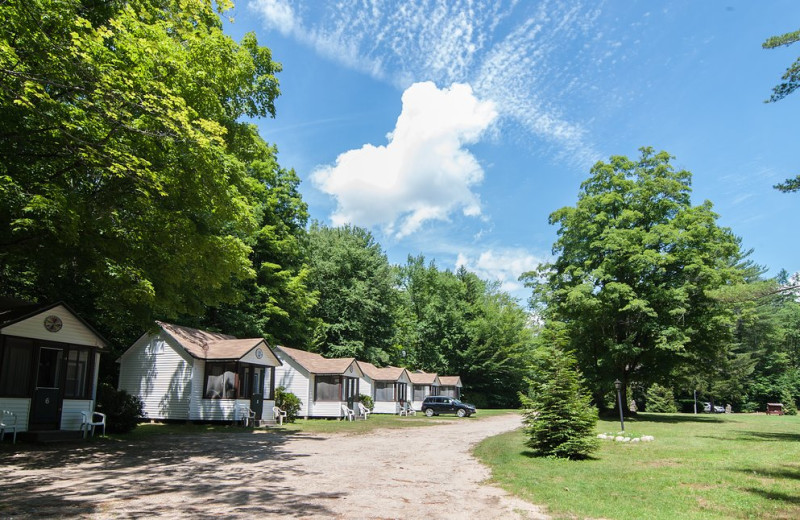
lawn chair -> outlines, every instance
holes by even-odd
[[[371,412],[368,408],[361,403],[360,402],[356,404],[358,404],[359,414],[363,416],[365,420],[366,420]]]
[[[87,438],[87,434],[90,428],[91,430],[91,436],[94,436],[96,426],[103,426],[103,436],[105,436],[106,424],[106,415],[99,412],[91,412],[81,411],[81,416],[82,420],[81,425],[81,429],[83,432],[83,438]]]
[[[347,418],[347,420],[352,421],[355,419],[355,414],[353,410],[349,408],[348,408],[346,404],[342,404],[341,407],[343,415],[343,418]]]
[[[400,404],[399,415],[402,416],[415,415],[416,411],[411,407],[409,402],[405,401],[407,402],[401,403]]]
[[[251,410],[249,406],[244,404],[238,404],[238,420],[241,421],[243,426],[246,427],[254,424],[255,418],[255,411]]]
[[[4,438],[6,430],[11,430],[13,433],[13,439],[12,443],[15,444],[16,440],[17,428],[17,418],[16,414],[12,412],[7,410],[2,410],[2,416],[0,419],[0,443]]]
[[[285,418],[287,418],[287,412],[283,410],[276,406],[273,406],[272,411],[273,409],[273,419],[279,423],[279,425],[282,425]]]

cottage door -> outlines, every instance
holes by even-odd
[[[32,430],[44,430],[59,429],[62,407],[62,396],[61,391],[63,350],[59,348],[41,347],[39,351],[38,363],[36,380],[29,427]]]
[[[250,407],[255,414],[255,420],[259,421],[262,419],[263,409],[263,402],[264,392],[263,388],[264,374],[264,367],[257,366],[253,368],[252,389]]]
[[[354,405],[358,392],[358,379],[354,378],[344,377],[345,385],[345,400],[347,403],[348,408],[353,409]]]

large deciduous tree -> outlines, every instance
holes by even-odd
[[[397,297],[393,271],[385,254],[370,232],[362,228],[351,226],[332,228],[313,223],[309,233],[310,270],[308,277],[308,287],[317,294],[317,302],[310,314],[319,321],[319,327],[316,331],[313,348],[329,357],[353,357],[379,365],[385,365],[391,358],[392,341],[395,331],[395,309]]]
[[[243,117],[273,116],[278,84],[274,74],[281,68],[250,33],[238,44],[223,33],[219,15],[233,5],[227,0],[136,0],[100,2],[91,0],[11,0],[0,3],[0,246],[0,274],[6,294],[36,300],[66,298],[105,327],[141,326],[153,317],[202,312],[206,305],[236,298],[236,283],[253,275],[247,239],[259,226],[257,209],[263,199],[263,179],[252,171],[272,156],[252,126],[238,121]]]
[[[550,223],[558,226],[558,238],[552,249],[556,259],[524,277],[534,288],[534,300],[544,305],[546,319],[564,324],[568,350],[573,353],[592,391],[595,403],[602,407],[613,381],[649,383],[666,381],[677,367],[689,367],[701,372],[726,348],[731,337],[732,319],[728,307],[710,295],[708,291],[742,280],[740,244],[730,230],[718,226],[710,201],[694,207],[690,202],[690,172],[673,168],[668,154],[643,147],[638,161],[619,156],[593,166],[589,179],[582,183],[577,205],[560,209],[551,214]]]
[[[782,82],[777,85],[773,88],[773,92],[767,102],[775,102],[782,99],[796,90],[800,85],[800,58],[797,58],[787,69],[782,77]],[[790,45],[800,40],[800,30],[769,38],[761,45],[765,49],[773,49],[777,47]],[[775,186],[776,189],[786,192],[795,192],[800,190],[800,174],[794,178],[789,179]]]

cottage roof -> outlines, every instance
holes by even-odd
[[[34,304],[6,297],[0,298],[0,329],[4,328],[32,317],[36,315],[58,307],[62,307],[71,314],[99,340],[98,348],[103,348],[109,343],[100,333],[95,330],[93,326],[76,313],[69,305],[62,301],[58,301],[50,304]]]
[[[233,336],[157,321],[156,323],[193,357],[206,360],[239,359],[261,344],[265,347],[269,348],[264,338],[254,338],[238,339]]]
[[[439,376],[439,379],[442,386],[463,386],[459,376]]]
[[[409,372],[409,377],[412,384],[421,385],[438,385],[437,377],[437,373],[428,373],[423,371],[417,370],[419,371]]]
[[[379,368],[369,362],[358,361],[358,363],[361,367],[364,374],[373,380],[378,381],[395,381],[399,380],[406,369],[401,367],[396,367],[392,366]]]
[[[320,374],[344,374],[352,364],[356,361],[354,357],[344,358],[325,358],[319,354],[302,350],[281,346],[277,346],[276,348],[292,358],[306,370],[311,373]]]

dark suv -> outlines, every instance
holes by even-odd
[[[424,399],[420,409],[429,417],[441,414],[455,414],[459,417],[468,417],[476,412],[475,406],[471,404],[463,403],[459,400],[455,398],[442,396],[429,396]]]

